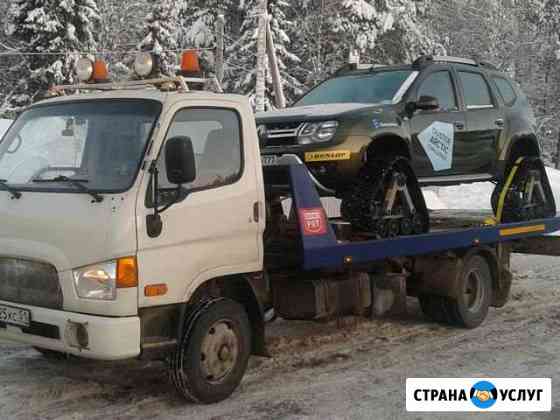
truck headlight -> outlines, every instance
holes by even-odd
[[[338,121],[326,121],[328,122],[309,123],[305,123],[300,130],[298,134],[298,144],[303,145],[327,142],[333,139],[336,133],[338,125]]]
[[[116,300],[116,279],[117,261],[108,262],[84,267],[73,271],[75,287],[79,298],[101,300]]]
[[[137,266],[135,257],[125,257],[120,259],[92,265],[73,270],[74,283],[76,291],[79,297],[85,299],[112,301],[117,299],[117,288],[122,288],[137,287],[138,283]]]

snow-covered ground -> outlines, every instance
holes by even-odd
[[[5,132],[9,127],[12,123],[12,120],[4,119],[0,119],[0,139],[4,134]]]
[[[490,198],[495,185],[489,182],[484,183],[466,184],[456,186],[424,189],[424,194],[428,208],[435,210],[446,209],[469,210],[487,210],[491,209]],[[552,168],[547,168],[548,175],[557,205],[560,206],[560,171]]]

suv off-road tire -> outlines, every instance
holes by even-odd
[[[408,159],[400,156],[396,156],[385,160],[376,160],[368,162],[361,170],[359,175],[342,199],[341,212],[343,218],[351,223],[354,230],[369,233],[381,238],[424,233],[429,232],[429,215],[421,189]],[[384,202],[387,185],[395,175],[402,176],[412,200],[415,212],[410,213],[409,209],[405,209],[401,201],[401,208],[402,218],[391,218],[392,214],[384,214]]]
[[[541,159],[534,157],[527,157],[520,163],[512,182],[505,200],[500,222],[505,223],[512,223],[552,217],[556,216],[556,207],[552,191],[544,165]],[[519,196],[523,190],[529,179],[532,171],[540,173],[537,179],[541,184],[546,198],[541,207],[537,207],[536,210],[526,211],[523,207],[524,203],[520,202]],[[515,166],[515,161],[508,165],[508,169],[503,180],[498,183],[494,189],[491,196],[491,204],[495,215],[498,216],[498,203],[506,181],[512,168]]]

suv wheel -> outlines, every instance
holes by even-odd
[[[423,195],[408,160],[403,157],[396,157],[387,161],[377,161],[369,162],[361,171],[357,179],[343,198],[341,209],[342,217],[350,222],[354,229],[374,235],[378,238],[383,238],[414,234],[426,233],[429,229],[429,217]]]
[[[500,203],[501,195],[505,187],[505,183],[510,175],[509,170],[505,177],[506,181],[502,181],[497,184],[491,196],[491,202],[494,213],[501,222],[506,223],[526,221],[537,219],[552,217],[556,214],[556,208],[553,195],[544,165],[539,158],[531,157],[527,157],[507,166],[517,171],[514,176],[503,199],[503,203]]]

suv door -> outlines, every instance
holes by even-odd
[[[484,74],[473,69],[456,68],[457,76],[461,89],[467,116],[467,130],[466,141],[458,150],[457,168],[464,174],[493,174],[497,159],[499,139],[501,134],[504,130],[506,125],[504,110],[499,105]]]
[[[151,182],[145,179],[145,196],[138,199],[138,246],[140,307],[166,304],[182,301],[206,280],[227,275],[259,271],[262,266],[262,242],[260,238],[264,229],[264,221],[255,214],[262,199],[262,178],[256,175],[255,168],[261,168],[253,149],[251,133],[247,131],[255,125],[242,124],[242,117],[248,118],[245,111],[236,109],[234,105],[224,107],[222,102],[213,106],[201,105],[175,106],[161,126],[169,127],[156,161],[159,172],[160,206],[163,206],[176,196],[176,187],[167,180],[165,164],[165,142],[174,136],[185,136],[190,138],[193,145],[196,159],[196,178],[194,182],[183,186],[178,202],[162,213],[163,229],[158,237],[152,238],[147,235],[146,216],[153,213],[153,197]],[[164,296],[146,298],[143,292],[146,285],[166,283],[169,291]]]
[[[412,138],[412,165],[421,183],[428,183],[437,182],[434,177],[450,176],[457,173],[457,168],[455,164],[456,154],[456,144],[463,142],[466,124],[465,113],[460,107],[456,87],[450,69],[446,66],[441,66],[427,74],[419,81],[417,90],[413,96],[413,100],[417,101],[423,96],[431,96],[437,98],[439,105],[439,109],[428,111],[416,110],[410,119],[410,123]]]

